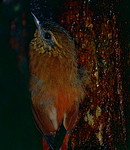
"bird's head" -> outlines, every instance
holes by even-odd
[[[31,41],[31,45],[33,46],[35,50],[39,52],[39,53],[48,54],[51,56],[63,56],[70,57],[68,56],[74,54],[74,42],[71,38],[66,30],[57,24],[53,22],[49,21],[46,21],[40,22],[33,13],[32,13],[37,29],[34,35],[34,39]]]

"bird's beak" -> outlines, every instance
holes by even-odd
[[[41,31],[41,26],[40,22],[35,15],[31,12],[32,15],[36,26],[39,31]]]

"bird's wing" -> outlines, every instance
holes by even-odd
[[[42,134],[45,134],[50,135],[50,133],[46,128],[39,118],[37,113],[36,112],[35,108],[34,108],[32,104],[32,109],[34,121],[37,128]]]
[[[52,104],[48,105],[50,104],[45,104],[41,105],[42,102],[36,103],[36,105],[34,101],[33,104],[32,108],[34,117],[36,122],[37,122],[38,127],[38,129],[39,127],[43,134],[44,133],[46,135],[52,134],[51,133],[56,131],[58,128],[59,124],[57,120],[57,111],[55,107]],[[47,100],[50,101],[52,100]],[[44,100],[46,100],[45,98]]]
[[[43,90],[42,89],[42,85],[43,83],[39,80],[37,79],[35,75],[32,75],[31,78],[31,84],[30,89],[31,93],[32,109],[33,115],[37,126],[40,131],[46,135],[48,135],[57,130],[60,123],[58,123],[57,116],[57,111],[56,107],[54,107],[53,103],[55,100],[54,96],[50,94],[49,94]]]
[[[71,109],[71,110],[66,111],[64,118],[63,123],[67,131],[70,132],[73,128],[75,125],[77,119],[78,113],[78,105],[80,105],[76,102],[75,102],[72,108]]]

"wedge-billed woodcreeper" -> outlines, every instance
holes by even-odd
[[[39,130],[43,135],[46,141],[51,149],[57,149],[55,146],[54,140],[58,130],[63,126],[68,134],[72,130],[75,125],[78,113],[79,103],[81,99],[82,99],[84,95],[84,91],[82,81],[78,72],[76,58],[74,42],[68,33],[64,28],[53,22],[47,21],[40,22],[34,14],[32,14],[37,28],[34,34],[34,38],[31,40],[29,54],[30,83],[32,110],[35,121]]]

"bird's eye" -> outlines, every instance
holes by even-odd
[[[51,34],[49,32],[45,32],[44,37],[46,39],[51,39]]]

